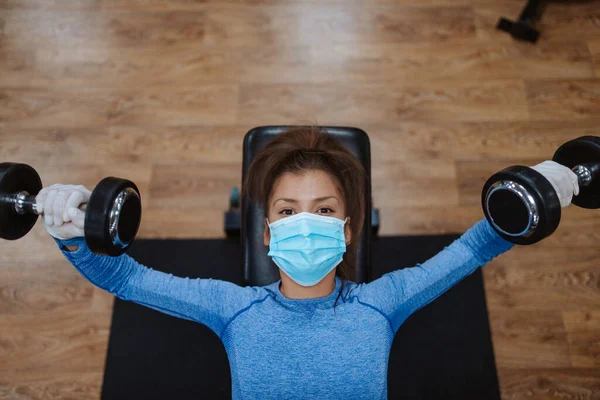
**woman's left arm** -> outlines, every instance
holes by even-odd
[[[387,316],[395,333],[401,324],[412,314],[434,300],[463,279],[474,272],[478,267],[483,266],[500,254],[511,249],[514,245],[497,234],[486,219],[482,219],[468,230],[458,239],[446,247],[436,255],[425,262],[414,267],[397,270],[383,275],[376,280],[367,284],[359,285],[356,293],[360,300],[378,309]]]

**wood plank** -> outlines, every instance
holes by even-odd
[[[464,121],[525,120],[529,118],[525,103],[524,87],[520,81],[487,81],[483,83],[450,81],[411,86],[393,85],[362,85],[358,86],[338,85],[242,85],[240,91],[239,115],[238,122],[254,125],[259,125],[265,121],[274,121],[269,124],[295,124],[301,121],[312,121],[320,125],[339,125],[377,123],[381,121],[392,122],[411,120],[425,120],[430,121],[449,120]]]
[[[0,86],[11,87],[27,80],[29,87],[73,87],[84,84],[88,87],[127,87],[136,88],[185,84],[189,86],[211,83],[227,83],[232,81],[253,83],[352,82],[360,83],[429,81],[435,79],[459,78],[487,80],[491,75],[496,79],[546,78],[566,77],[585,78],[594,76],[592,63],[586,43],[579,41],[539,45],[532,50],[527,44],[468,40],[452,40],[444,43],[324,44],[317,46],[246,46],[235,50],[223,47],[206,46],[195,42],[185,42],[170,46],[163,50],[141,47],[122,52],[119,48],[109,49],[88,46],[84,49],[63,47],[36,49],[34,54],[20,49],[11,51],[11,61],[0,66],[13,73],[18,73],[21,79],[15,80],[11,73],[0,80]]]
[[[526,88],[530,114],[532,119],[555,120],[571,120],[583,118],[593,118],[598,116],[600,112],[600,81],[596,80],[577,80],[543,81],[526,81]]]
[[[600,19],[600,8],[593,2],[554,2],[548,4],[540,21],[540,29],[544,36],[550,38],[562,38],[575,37],[600,38],[600,25],[598,22]]]
[[[483,269],[489,309],[495,311],[512,310],[593,310],[597,308],[597,298],[600,291],[600,264],[598,264],[598,251],[590,246],[580,247],[570,246],[571,242],[560,239],[560,234],[556,234],[533,246],[517,246],[496,258]]]
[[[568,140],[587,135],[597,135],[597,129],[600,119],[563,121],[558,120],[538,121],[480,121],[470,122],[448,121],[397,121],[362,122],[355,124],[366,131],[370,138],[373,161],[374,165],[380,162],[401,160],[407,157],[420,157],[422,164],[437,159],[455,159],[475,161],[480,160],[483,166],[490,160],[506,160],[506,166],[525,160],[550,159],[558,147]]]
[[[548,311],[560,309],[567,311],[591,311],[597,309],[597,305],[598,291],[593,292],[591,291],[583,292],[577,288],[573,288],[557,287],[556,289],[542,288],[529,286],[518,290],[510,291],[491,288],[486,290],[486,295],[488,299],[488,309],[492,312],[498,312],[502,310],[544,311]]]
[[[324,43],[359,43],[366,40],[380,43],[454,39],[474,37],[475,33],[473,14],[470,7],[445,7],[427,8],[407,7],[391,5],[371,5],[367,7],[348,7],[344,4],[310,3],[298,4],[287,7],[213,7],[206,11],[206,34],[204,43],[232,46],[275,45],[291,46],[300,45],[320,45]]]
[[[236,117],[236,106],[238,102],[238,85],[207,85],[191,90],[187,89],[171,91],[156,90],[120,91],[97,89],[88,89],[54,91],[19,89],[0,89],[0,126],[36,128],[64,128],[103,126],[117,124],[133,124],[142,122],[150,124],[175,125],[198,124],[232,124]]]
[[[571,360],[573,366],[579,368],[591,368],[600,369],[600,310],[586,312],[582,311],[569,311],[563,312],[563,318],[567,333],[570,346]],[[600,283],[600,280],[595,283]]]
[[[600,39],[596,39],[598,40],[593,40],[589,41],[589,50],[592,57],[595,71],[595,76],[599,78],[600,78]]]
[[[376,206],[380,208],[395,207],[414,207],[437,206],[446,206],[458,204],[459,195],[456,189],[456,177],[453,163],[445,160],[432,160],[426,163],[422,163],[418,169],[412,167],[419,164],[419,158],[405,158],[401,162],[373,163],[371,169],[372,197],[379,200]],[[443,197],[437,195],[441,192],[445,193]]]
[[[596,369],[568,368],[546,368],[541,365],[536,368],[525,369],[521,368],[498,368],[498,374],[501,387],[502,398],[513,399],[544,399],[567,398],[596,399],[600,390],[600,370]]]
[[[48,317],[34,320],[29,316],[23,316],[8,318],[4,315],[0,316],[3,327],[3,332],[1,344],[2,352],[0,365],[7,366],[0,369],[0,374],[6,369],[26,371],[33,366],[37,369],[46,369],[53,368],[60,371],[98,371],[98,365],[103,365],[111,319],[103,315],[95,315],[83,313],[69,315],[58,310],[48,313]],[[38,321],[44,321],[44,325],[40,326]]]
[[[84,371],[66,371],[56,374],[56,368],[50,367],[51,368],[30,369],[25,373],[22,371],[3,371],[0,375],[0,394],[3,398],[12,399],[24,399],[31,400],[55,398],[62,398],[76,400],[84,400],[100,398],[101,388],[103,376],[103,372],[101,368],[90,372]]]
[[[199,163],[184,165],[173,165],[155,164],[152,169],[153,180],[149,190],[149,207],[160,208],[169,210],[178,209],[197,209],[220,208],[224,211],[228,209],[230,193],[233,187],[241,188],[241,162],[232,164],[220,163],[203,164]]]
[[[484,268],[485,283],[488,302],[488,309],[493,310],[513,310],[548,311],[552,310],[575,311],[589,311],[597,309],[597,300],[599,292],[600,270],[598,264],[589,266],[578,264],[572,265],[567,262],[563,263],[535,261],[520,269],[518,257],[525,252],[538,253],[533,247],[513,249],[497,258]],[[552,246],[548,244],[537,246],[539,253]],[[555,254],[559,250],[548,251]],[[543,272],[548,268],[551,272]]]
[[[569,346],[560,311],[512,311],[510,312],[494,312],[490,317],[490,321],[493,340],[499,350],[495,352],[496,363],[498,368],[535,368],[541,366],[548,368],[570,368]]]
[[[194,41],[174,44],[165,48],[149,47],[137,47],[123,51],[118,48],[108,48],[88,46],[84,48],[37,48],[30,50],[16,49],[6,50],[6,61],[0,60],[0,87],[11,88],[22,87],[25,81],[28,88],[48,88],[54,90],[61,87],[72,88],[84,87],[89,88],[141,89],[152,87],[181,87],[192,88],[209,84],[228,84],[232,82],[268,83],[291,83],[310,82],[313,67],[309,48],[305,46],[251,46],[235,49],[218,46],[206,46]]]
[[[217,126],[203,125],[173,126],[169,127],[153,125],[116,125],[86,128],[26,128],[0,127],[0,160],[29,164],[38,170],[44,183],[69,182],[79,181],[91,187],[109,172],[133,180],[139,184],[149,183],[152,163],[156,161],[156,155],[160,153],[160,162],[171,164],[186,164],[192,162],[218,162],[241,163],[243,139],[244,135],[253,127],[240,125]],[[81,164],[86,163],[77,171],[67,167],[73,164]],[[47,170],[53,176],[45,176]]]
[[[395,83],[406,83],[450,79],[488,80],[492,79],[515,79],[566,78],[570,76],[574,78],[588,78],[594,76],[591,58],[586,43],[578,41],[555,43],[543,43],[535,47],[519,42],[465,39],[441,42],[374,44],[370,43],[332,44],[326,43],[311,48],[313,61],[313,82],[325,83],[340,82],[370,83],[383,81]]]
[[[90,308],[93,300],[93,286],[74,269],[63,256],[63,262],[47,263],[46,270],[52,268],[59,272],[56,279],[43,278],[43,270],[36,268],[37,276],[29,277],[24,273],[16,279],[7,279],[3,283],[2,291],[0,293],[0,319],[12,315],[37,315],[55,312],[83,311]],[[21,265],[14,264],[11,268],[17,268]],[[3,327],[3,335],[8,333]],[[29,270],[28,275],[34,271]],[[12,275],[16,275],[13,271]]]
[[[82,129],[45,128],[19,128],[12,126],[3,126],[0,122],[0,158],[5,162],[12,162],[28,164],[35,168],[42,179],[43,184],[53,184],[62,181],[67,183],[66,176],[48,176],[44,174],[59,165],[60,174],[70,173],[71,174],[84,172],[68,168],[69,164],[96,159],[101,163],[109,158],[106,147],[109,142],[109,138],[107,128],[103,126],[94,126]],[[87,180],[81,184],[94,184],[98,182]],[[50,183],[49,178],[54,178],[59,180]]]
[[[183,41],[204,41],[206,24],[205,13],[201,11],[143,12],[132,13],[124,12],[104,12],[86,11],[25,9],[15,13],[8,11],[0,11],[0,19],[3,23],[3,46],[26,49],[39,48],[53,49],[66,48],[84,48],[88,46],[108,48],[123,48],[150,45],[168,46]]]
[[[451,38],[474,37],[475,33],[473,14],[470,7],[437,7],[421,8],[386,5],[351,8],[344,4],[296,3],[285,7],[242,5],[231,7],[215,5],[203,11],[190,10],[129,12],[125,11],[105,12],[25,9],[17,13],[0,10],[0,19],[4,21],[4,41],[12,47],[78,48],[84,45],[125,48],[152,45],[169,46],[183,41],[235,46],[278,45],[297,45],[318,44],[325,40],[338,43],[359,41],[365,37],[374,37],[377,42],[403,42],[419,40],[446,40]]]
[[[203,208],[192,211],[185,209],[180,209],[156,208],[148,207],[143,210],[144,216],[138,233],[139,237],[150,238],[163,238],[186,239],[193,238],[197,239],[210,238],[225,238],[224,227],[224,213],[228,204],[228,197],[222,206],[215,208]]]
[[[380,207],[381,218],[380,235],[384,236],[389,235],[421,235],[455,233],[461,233],[465,231],[478,221],[483,218],[483,213],[480,207],[472,206],[459,206],[447,205],[449,206],[423,207]],[[379,200],[376,198],[374,202],[374,207],[379,208]]]
[[[44,228],[39,217],[37,223],[27,235],[16,241],[2,241],[2,250],[0,253],[0,264],[8,266],[20,265],[22,273],[26,276],[29,266],[55,264],[64,262],[64,257],[60,253],[57,245]],[[26,256],[26,263],[24,258]]]
[[[91,0],[85,1],[63,0],[6,0],[0,4],[0,9],[14,10],[27,9],[36,9],[70,11],[74,10],[123,11],[163,11],[204,10],[215,5],[232,7],[247,6],[259,7],[264,6],[289,6],[295,4],[296,0],[251,0],[172,0],[168,2],[157,0]],[[414,2],[409,0],[328,0],[327,4],[342,4],[353,7],[377,4],[386,5],[401,5],[409,7],[414,6]],[[472,0],[423,0],[417,5],[421,8],[464,6],[472,5]],[[321,4],[322,0],[304,0],[303,3]]]
[[[239,177],[241,181],[241,170],[243,139],[246,134],[254,126],[244,125],[227,125],[221,126],[199,125],[176,126],[170,127],[129,125],[131,126],[110,126],[109,131],[109,145],[107,161],[112,160],[120,162],[120,160],[133,159],[139,162],[157,162],[172,165],[187,165],[191,163],[204,163],[207,167],[212,163],[218,164],[223,163],[240,165]],[[160,154],[160,160],[155,158],[155,154]]]

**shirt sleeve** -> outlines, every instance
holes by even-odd
[[[82,237],[63,241],[55,239],[64,255],[75,268],[91,283],[121,299],[134,302],[173,316],[194,321],[205,325],[220,337],[229,320],[240,310],[247,306],[260,296],[260,287],[242,287],[230,282],[210,279],[194,279],[178,277],[142,265],[126,254],[116,257],[93,254]],[[70,252],[62,246],[80,246],[77,250]]]
[[[360,301],[374,307],[386,316],[395,334],[403,322],[411,315],[440,296],[467,276],[471,274],[479,267],[485,265],[495,257],[515,246],[503,238],[495,232],[487,220],[483,218],[460,237],[436,255],[423,263],[413,267],[401,269],[384,274],[379,278],[369,283],[357,285],[352,296],[357,296]]]

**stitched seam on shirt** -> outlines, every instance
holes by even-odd
[[[267,298],[271,297],[271,295],[267,295],[262,299],[253,301],[245,308],[239,311],[227,322],[220,335],[219,336],[219,337],[222,341],[222,338],[225,332],[228,327],[233,321],[236,318],[244,312],[248,310],[254,305],[258,303],[264,302]]]
[[[467,241],[461,241],[470,251],[473,257],[474,258],[478,261],[479,265],[481,265],[485,264],[485,260],[479,257],[479,256],[477,253],[471,246]],[[488,244],[487,242],[486,245]]]
[[[383,312],[377,308],[367,303],[364,303],[358,299],[358,296],[354,296],[349,299],[350,300],[355,298],[358,302],[358,303],[367,307],[371,308],[376,311],[384,317],[388,322],[389,324],[393,335],[394,333],[394,331],[392,322],[388,316]]]
[[[154,305],[155,304],[140,301],[136,301],[135,303],[146,306],[147,307],[153,309],[158,310],[166,314],[169,314],[183,319],[192,321],[197,322],[202,324],[202,322],[196,319],[189,316],[170,309]],[[125,301],[129,301],[121,297],[116,296]]]

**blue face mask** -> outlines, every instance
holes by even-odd
[[[337,218],[303,212],[292,216],[286,217],[268,225],[270,229],[270,250],[267,256],[271,256],[275,264],[285,272],[293,281],[303,286],[312,286],[318,283],[342,261],[346,248],[344,229],[347,218],[343,221]]]

